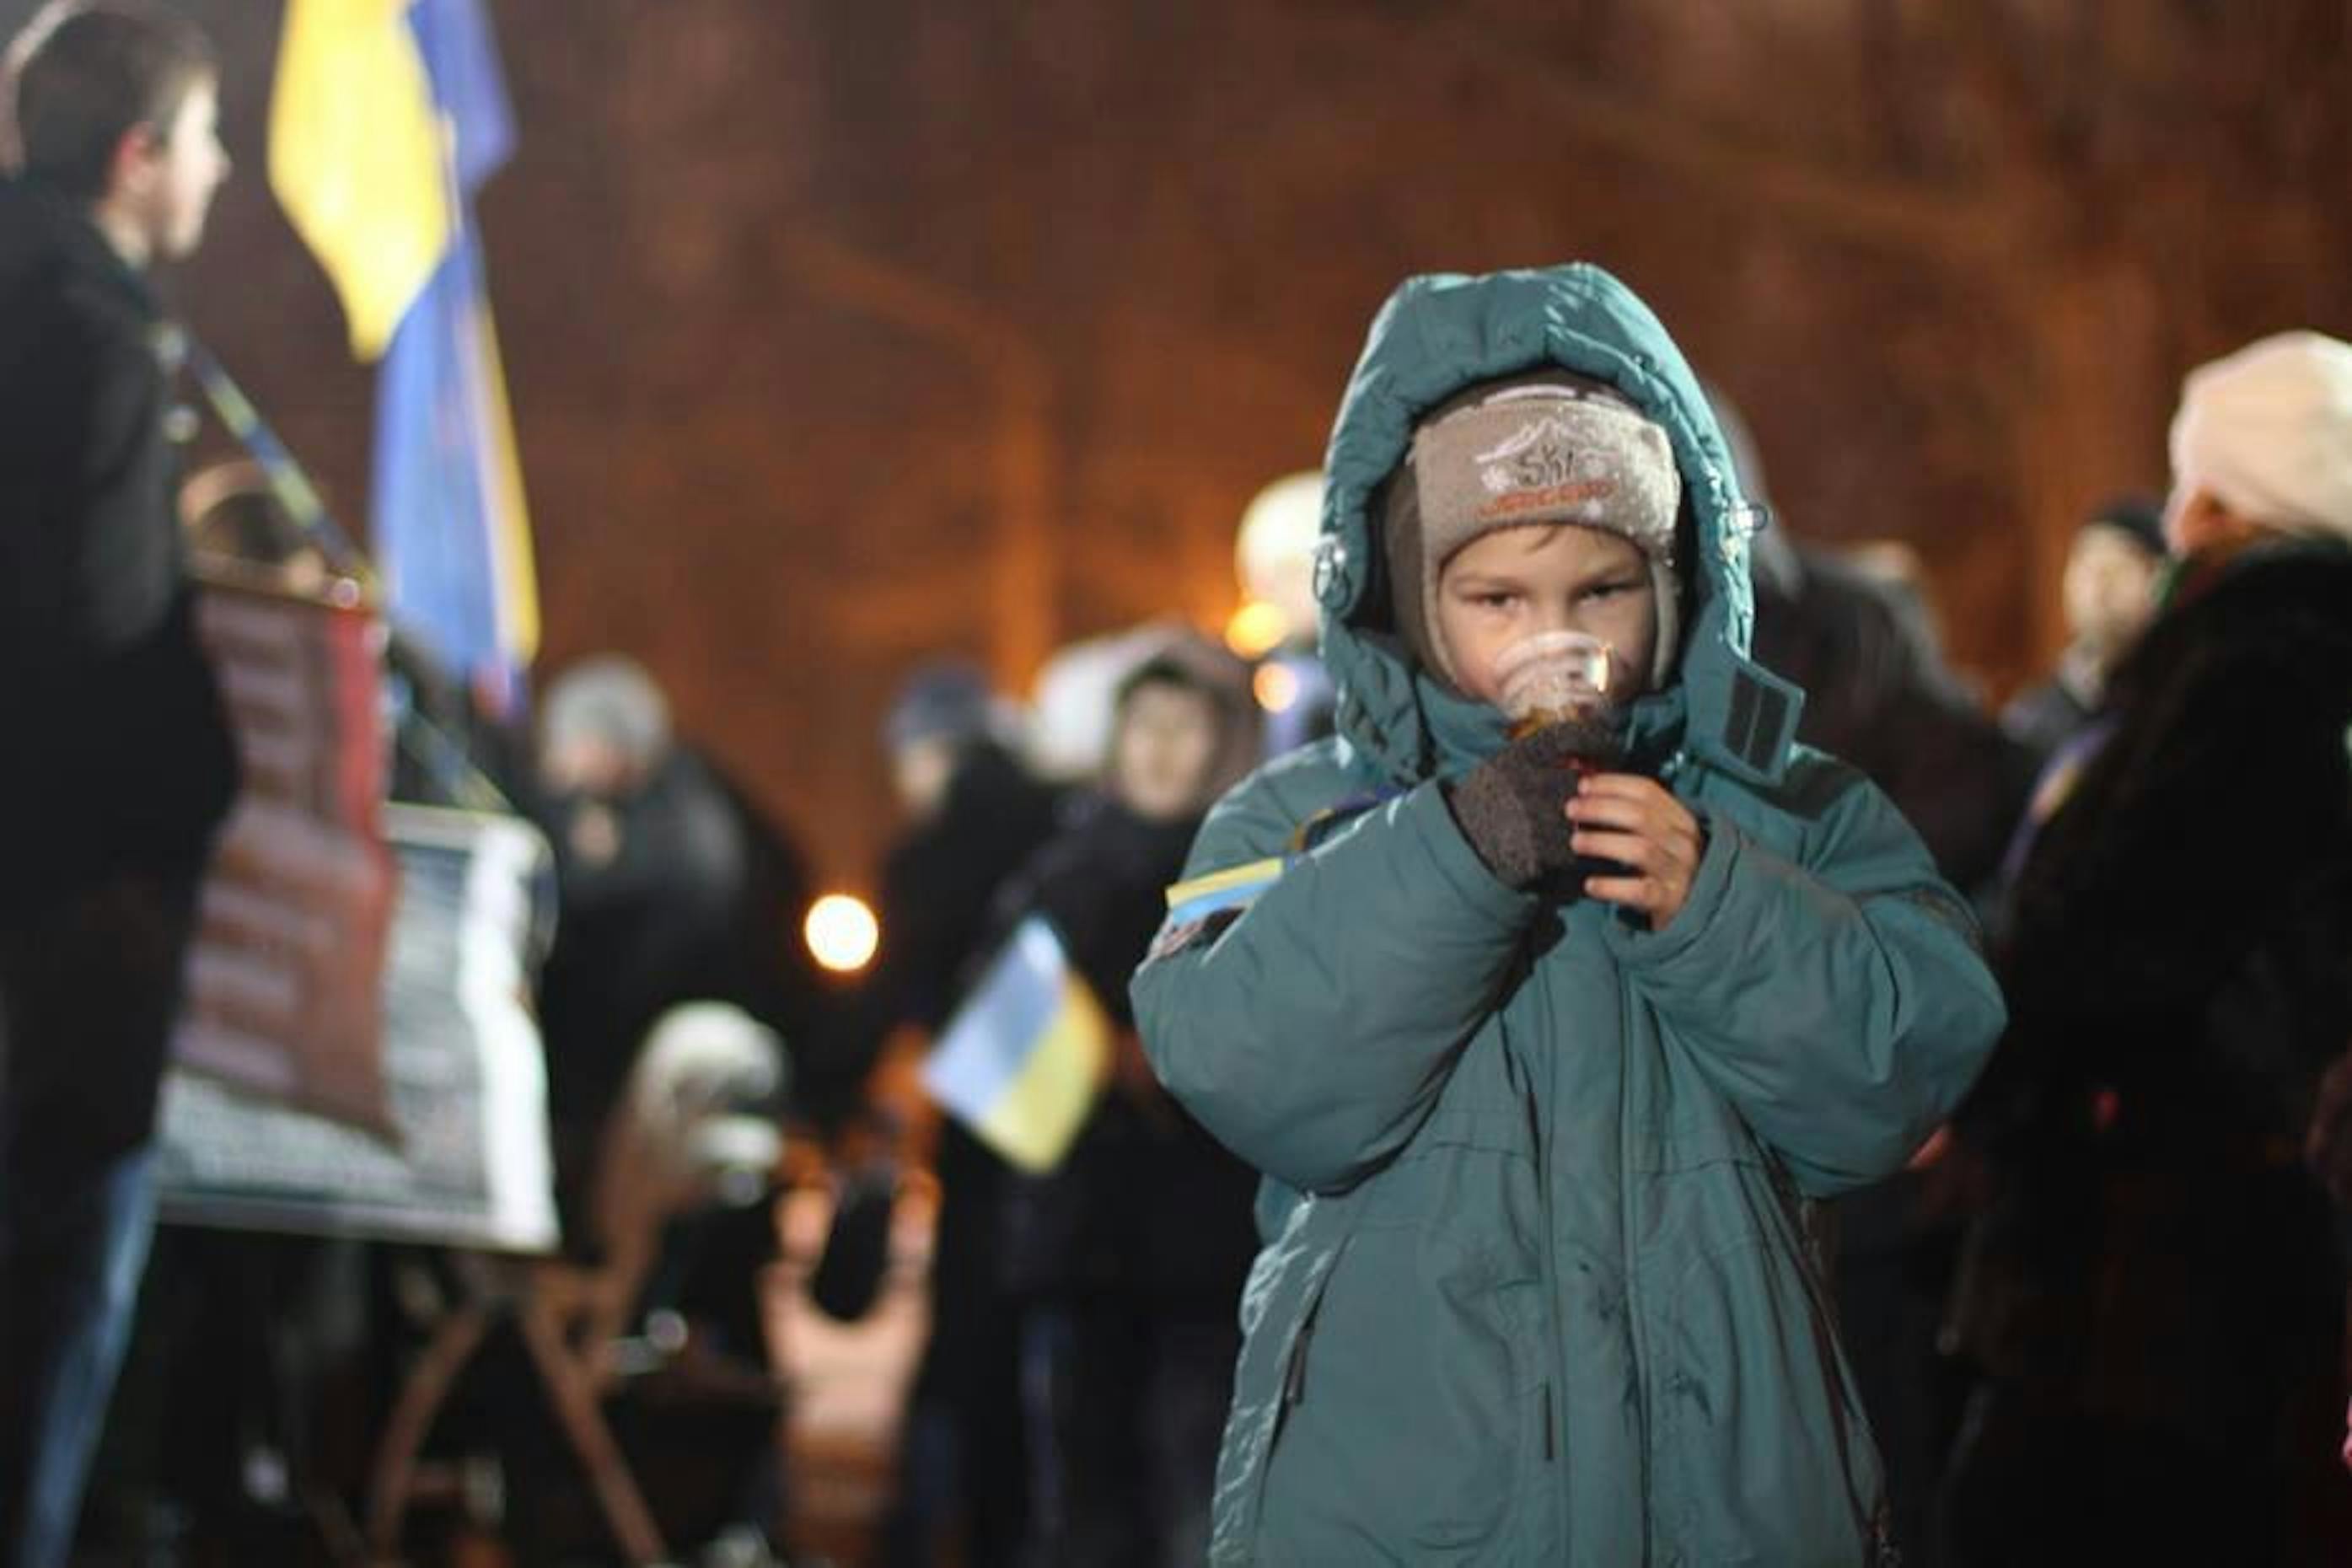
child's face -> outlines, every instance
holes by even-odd
[[[1616,532],[1572,524],[1540,524],[1496,530],[1475,538],[1447,560],[1440,574],[1437,608],[1444,642],[1456,683],[1467,694],[1492,706],[1498,703],[1501,684],[1495,668],[1500,654],[1527,638],[1545,632],[1581,632],[1612,647],[1612,688],[1629,696],[1638,691],[1651,669],[1658,623],[1650,563],[1638,547]]]
[[[1110,784],[1117,797],[1138,816],[1152,821],[1173,821],[1198,811],[1218,745],[1218,726],[1213,702],[1206,693],[1176,684],[1153,681],[1136,688],[1123,705],[1113,747]]]

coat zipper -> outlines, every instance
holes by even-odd
[[[1303,1401],[1306,1381],[1306,1364],[1320,1307],[1319,1299],[1302,1321],[1291,1346],[1281,1394],[1282,1425],[1286,1425],[1289,1414]]]
[[[1543,1231],[1542,1244],[1548,1306],[1549,1310],[1552,1367],[1539,1394],[1539,1415],[1543,1425],[1542,1454],[1545,1466],[1560,1466],[1546,1489],[1556,1512],[1556,1540],[1564,1545],[1570,1538],[1567,1438],[1563,1420],[1570,1384],[1567,1326],[1570,1314],[1561,1284],[1558,1251],[1558,1223],[1551,1179],[1556,1162],[1554,1144],[1558,1118],[1543,1114],[1532,1086],[1528,1098]],[[1558,1098],[1560,1055],[1550,984],[1546,980],[1542,994],[1544,1015],[1542,1081],[1544,1094]]]
[[[1639,1295],[1639,1270],[1632,1239],[1637,1233],[1633,1210],[1635,1184],[1622,1155],[1624,1141],[1632,1131],[1630,1107],[1633,1093],[1635,1047],[1631,988],[1621,980],[1619,985],[1620,1018],[1621,1105],[1620,1109],[1621,1184],[1620,1247],[1624,1283],[1623,1312],[1632,1352],[1632,1387],[1640,1438],[1636,1450],[1641,1549],[1639,1562],[1649,1563],[1653,1549],[1653,1495],[1652,1456],[1654,1435],[1645,1384],[1648,1349],[1642,1328],[1645,1319]]]

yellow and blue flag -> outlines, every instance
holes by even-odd
[[[1072,966],[1050,923],[1034,915],[1019,926],[982,982],[947,1026],[922,1068],[921,1079],[937,1102],[1012,1164],[1032,1173],[1050,1170],[1061,1162],[1090,1112],[1108,1073],[1111,1026],[1098,1001]]]
[[[369,362],[382,355],[401,319],[447,251],[453,223],[442,128],[404,0],[289,0],[269,110],[268,181],[293,226],[320,259],[343,306],[355,358]]]
[[[1288,865],[1288,857],[1274,857],[1192,879],[1165,889],[1170,923],[1182,925],[1200,921],[1218,913],[1245,910],[1264,890],[1278,879]]]
[[[539,619],[530,527],[472,202],[482,184],[511,156],[516,135],[493,36],[478,0],[289,0],[271,122],[272,185],[338,286],[361,357],[381,347],[373,484],[372,533],[393,616],[454,671],[510,681],[537,651]]]

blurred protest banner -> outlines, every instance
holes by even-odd
[[[238,1089],[382,1134],[391,1133],[382,1066],[382,977],[396,874],[378,822],[386,762],[380,710],[382,623],[355,603],[209,577],[199,607],[199,628],[220,677],[245,762],[246,789],[224,833],[206,887],[173,1059]]]
[[[390,805],[382,810],[384,837],[400,873],[381,992],[370,1011],[382,1024],[385,1126],[379,1131],[273,1100],[183,1065],[168,1075],[162,1105],[159,1166],[164,1219],[188,1223],[368,1237],[529,1252],[551,1250],[557,1239],[540,1037],[529,1008],[528,969],[552,906],[549,848],[532,827],[515,817]]]
[[[246,761],[246,790],[215,856],[161,1111],[159,1170],[165,1219],[543,1251],[556,1241],[540,1037],[529,1006],[530,968],[552,907],[549,849],[533,827],[511,816],[385,805],[381,624],[351,583],[331,577],[318,592],[293,592],[266,572],[207,572],[198,624],[218,669]]]

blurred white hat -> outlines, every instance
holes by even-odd
[[[1055,652],[1040,670],[1034,686],[1027,738],[1030,764],[1043,776],[1061,783],[1090,779],[1100,773],[1108,751],[1118,689],[1127,677],[1185,630],[1178,622],[1157,622],[1066,645]]]
[[[1314,557],[1320,531],[1324,488],[1321,472],[1308,469],[1278,479],[1258,492],[1243,513],[1236,537],[1236,571],[1243,591],[1249,598],[1274,605],[1284,616],[1286,638],[1311,642],[1317,627],[1318,607],[1313,590]]]
[[[2204,489],[2247,521],[2288,531],[2328,533],[2352,542],[2352,345],[2315,331],[2300,331],[2271,335],[2189,373],[2170,433],[2171,462],[2179,487]]]

